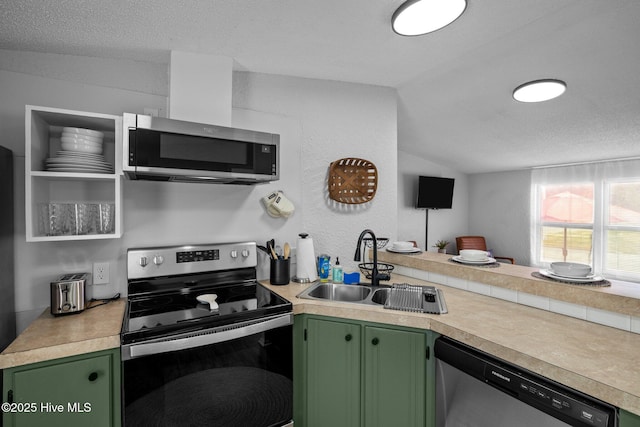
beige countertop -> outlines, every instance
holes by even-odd
[[[48,308],[15,339],[0,355],[0,369],[12,367],[70,356],[120,347],[120,333],[126,302],[124,298],[79,313],[60,316],[53,316]]]
[[[395,265],[399,265],[466,280],[472,280],[477,282],[563,301],[636,317],[640,317],[640,284],[611,280],[611,286],[601,287],[582,285],[573,285],[550,280],[536,278],[531,275],[540,269],[521,265],[500,264],[499,268],[488,268],[463,265],[448,260],[454,255],[431,252],[423,252],[417,255],[407,255],[397,254],[381,250],[378,254],[378,261]]]
[[[267,282],[267,286],[292,302],[295,314],[308,313],[433,330],[632,412],[640,416],[640,334],[633,333],[442,285],[449,312],[443,315],[433,315],[387,310],[382,307],[299,299],[295,296],[307,287],[293,283],[285,286],[271,286]],[[54,317],[47,310],[24,331],[0,356],[0,369],[107,349],[119,347],[121,324],[125,308],[125,299],[73,315]],[[498,280],[482,268],[450,265],[445,256],[430,260],[433,253],[394,261],[399,264],[416,263],[417,267],[457,277],[462,276],[478,280]],[[530,272],[514,265],[499,268],[504,286],[530,291]],[[576,298],[580,300],[582,292],[593,292],[597,295],[611,295],[615,302],[617,297],[633,300],[622,304],[624,313],[638,313],[634,297],[602,288],[582,289]],[[555,298],[562,299],[560,291],[545,283],[533,291],[553,293]],[[416,284],[429,284],[424,281],[395,274],[391,281],[403,281]],[[384,254],[380,257],[391,263],[393,254]]]
[[[295,314],[308,313],[433,330],[515,364],[610,403],[636,414],[640,415],[640,334],[633,333],[506,301],[442,285],[435,285],[443,290],[449,313],[442,315],[435,315],[388,310],[378,306],[300,299],[295,296],[309,286],[292,283],[284,287],[264,284],[292,302]],[[433,283],[394,274],[391,281],[425,285]]]

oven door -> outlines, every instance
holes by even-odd
[[[293,401],[292,380],[292,315],[288,313],[267,319],[203,331],[187,335],[122,346],[123,388],[123,422],[127,426],[284,426],[292,422]]]

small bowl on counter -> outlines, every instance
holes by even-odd
[[[592,273],[592,269],[590,265],[578,263],[568,262],[552,262],[550,265],[550,271],[555,274],[559,276],[577,278],[584,278],[588,276]]]
[[[486,251],[470,249],[465,250],[460,250],[459,253],[460,257],[464,260],[471,261],[482,261],[488,259],[488,252]]]
[[[397,241],[392,243],[391,249],[393,250],[400,251],[409,251],[415,249],[414,243],[409,241]]]

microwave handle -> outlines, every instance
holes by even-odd
[[[293,324],[293,318],[292,314],[289,313],[272,317],[257,322],[243,323],[236,325],[228,325],[205,331],[190,333],[185,336],[171,337],[153,341],[140,343],[126,344],[121,347],[121,357],[123,361],[149,355],[203,346],[232,340],[238,338],[244,337]]]

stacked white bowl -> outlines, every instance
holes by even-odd
[[[480,250],[466,249],[468,250],[460,250],[459,253],[461,258],[466,261],[476,261],[474,262],[484,261],[488,259],[488,252]]]
[[[417,249],[414,245],[413,242],[405,241],[397,241],[392,243],[391,249],[392,251],[403,252],[411,252],[416,250]]]
[[[592,269],[590,265],[578,263],[568,262],[553,262],[549,265],[551,270],[555,275],[564,277],[573,278],[586,278],[592,273]]]
[[[88,129],[72,127],[63,127],[63,130],[61,138],[61,146],[63,151],[71,151],[95,154],[102,154],[103,150],[103,132]]]

